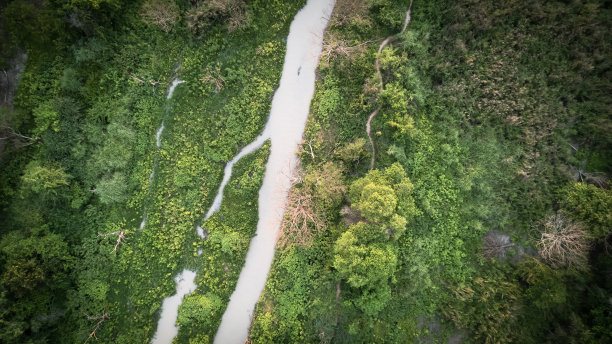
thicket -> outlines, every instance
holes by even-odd
[[[410,2],[370,1],[355,7],[352,1],[338,1],[327,33],[301,161],[312,174],[328,163],[344,163],[345,198],[321,220],[327,224],[306,246],[293,235],[283,239],[255,317],[251,335],[251,342],[405,342],[415,340],[470,340],[476,342],[598,342],[611,340],[610,308],[605,301],[612,291],[605,278],[610,272],[609,239],[609,213],[610,135],[605,133],[610,123],[610,47],[605,38],[609,33],[610,7],[604,2],[581,1],[566,3],[505,1],[413,2],[411,25],[378,54],[376,50],[383,39],[400,31]],[[369,171],[368,146],[365,125],[369,115],[380,106],[380,111],[372,122],[372,134],[377,154],[375,168]],[[409,186],[401,197],[402,189],[384,177],[390,169],[405,174]],[[378,56],[385,86],[383,92],[374,65]],[[406,200],[407,216],[399,212],[402,197]],[[304,190],[304,182],[293,187]]]

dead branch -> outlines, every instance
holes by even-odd
[[[117,235],[117,240],[113,250],[111,252],[115,254],[116,256],[116,251],[118,247],[118,246],[122,244],[122,240],[125,239],[125,230],[120,230],[122,231],[118,231],[110,233],[103,234],[99,233],[99,236],[107,238],[106,237]]]
[[[157,26],[165,32],[169,32],[178,19],[179,17],[178,7],[174,2],[159,0],[152,0],[144,3],[140,12],[141,17],[148,23]]]
[[[315,157],[312,146],[312,140],[307,141],[309,142],[303,143],[301,145],[301,151],[306,153],[310,155],[312,159],[313,162],[315,162]],[[309,151],[306,151],[304,148],[304,144],[307,144],[309,148]]]
[[[305,245],[311,242],[316,234],[324,228],[325,223],[316,206],[312,190],[308,186],[297,187],[293,186],[289,194],[284,218],[281,227],[281,237],[279,241],[280,247],[285,247],[290,243],[295,243],[299,245]]]
[[[30,137],[22,134],[12,128],[8,126],[2,125],[0,128],[0,140],[12,140],[16,148],[19,148],[31,145],[38,142],[42,142],[42,140],[39,136],[34,137]]]
[[[346,40],[337,38],[334,34],[329,34],[323,46],[321,56],[321,60],[325,59],[326,65],[329,65],[330,60],[342,56],[350,58],[356,54],[356,53],[365,51],[365,48],[368,44],[382,40],[382,38],[379,38],[367,41],[354,45],[350,45]]]
[[[205,75],[202,78],[198,79],[204,83],[212,83],[215,87],[216,92],[217,92],[221,91],[224,87],[225,81],[221,75],[219,68],[218,66],[217,69],[212,71],[210,71]]]
[[[140,83],[145,83],[145,81],[135,76],[131,76],[132,79]]]
[[[89,335],[87,339],[84,343],[87,343],[92,337],[98,340],[98,338],[96,334],[97,331],[101,325],[106,319],[110,318],[110,314],[105,311],[102,315],[97,317],[91,316],[87,316],[88,321],[89,320],[98,320],[92,331]]]
[[[583,229],[582,225],[574,223],[561,214],[556,214],[549,217],[543,225],[541,237],[537,245],[540,256],[554,268],[567,267],[573,267],[582,268],[587,265],[590,246],[588,233]]]
[[[516,246],[514,243],[507,242],[507,236],[505,240],[502,236],[492,234],[488,234],[483,237],[483,249],[482,256],[486,258],[503,258],[506,253],[506,249]]]

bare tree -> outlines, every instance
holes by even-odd
[[[282,235],[279,241],[280,247],[285,247],[290,243],[295,243],[299,245],[305,245],[311,242],[317,232],[321,231],[324,227],[324,221],[316,206],[312,191],[309,187],[303,186],[298,188],[294,186],[290,191],[283,221],[281,225],[281,229]]]
[[[375,39],[363,42],[358,44],[352,45],[346,40],[338,38],[334,33],[328,34],[322,47],[321,60],[324,60],[327,65],[329,65],[330,60],[343,56],[349,58],[353,57],[358,53],[365,52],[366,48],[368,44],[382,40],[382,38]]]
[[[115,254],[116,255],[117,248],[122,244],[122,240],[126,239],[125,238],[125,230],[120,230],[122,231],[118,231],[110,233],[103,234],[99,233],[99,236],[107,238],[106,237],[117,235],[117,240],[113,250],[111,252]]]
[[[361,0],[337,0],[332,14],[330,18],[329,25],[339,27],[348,24],[369,27],[371,24],[370,16],[368,14],[370,6],[369,2]]]
[[[312,146],[312,140],[310,140],[307,142],[304,140],[302,144],[300,146],[300,153],[304,152],[305,153],[309,154],[311,157],[313,162],[315,162],[315,155]],[[306,145],[309,147],[309,151],[305,149],[304,145]]]
[[[579,166],[570,166],[570,172],[573,179],[578,182],[590,183],[600,188],[607,188],[609,179],[605,173],[601,172],[590,172],[586,171],[586,167],[587,161],[583,160]]]
[[[188,28],[195,34],[202,34],[216,20],[225,20],[228,24],[228,32],[232,32],[249,26],[251,22],[250,14],[247,10],[247,6],[245,0],[198,0],[191,3],[195,3],[192,8],[187,11],[185,16]]]
[[[550,216],[544,223],[540,239],[537,245],[538,251],[541,257],[554,268],[569,267],[583,268],[588,264],[589,241],[589,237],[587,233],[580,224],[574,223],[561,214],[556,214]]]
[[[206,84],[213,84],[215,87],[216,92],[217,92],[221,91],[224,87],[225,81],[226,80],[222,77],[220,67],[218,64],[214,69],[208,69],[207,73],[201,78],[199,80]]]
[[[506,251],[510,248],[515,246],[515,244],[510,242],[508,236],[498,233],[492,231],[483,236],[483,247],[482,256],[486,258],[497,258],[497,259],[505,257]]]
[[[96,333],[99,328],[103,322],[109,318],[110,318],[110,315],[105,310],[102,315],[97,317],[93,316],[87,316],[88,321],[89,320],[98,320],[92,331],[89,335],[87,339],[84,343],[87,343],[92,337],[98,340]]]

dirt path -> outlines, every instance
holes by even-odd
[[[380,92],[384,91],[384,83],[381,71],[380,64],[380,55],[382,51],[391,41],[394,38],[398,35],[403,34],[407,28],[410,22],[411,18],[411,9],[413,1],[411,0],[409,7],[406,13],[406,16],[403,28],[398,34],[392,35],[388,37],[380,44],[375,62],[375,66],[376,70],[380,83]],[[366,131],[372,150],[371,165],[370,169],[373,169],[375,164],[375,156],[376,158],[375,146],[371,134],[371,122],[377,115],[381,109],[381,104],[369,115],[366,125]]]

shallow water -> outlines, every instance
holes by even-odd
[[[186,81],[182,80],[175,78],[172,82],[168,90],[167,97],[166,99],[168,99],[172,98],[174,91],[177,85],[178,85],[185,82]]]
[[[213,203],[206,214],[206,220],[219,209],[223,199],[223,191],[231,177],[234,164],[243,157],[260,148],[266,140],[271,139],[271,149],[262,186],[259,193],[259,218],[256,235],[252,240],[247,254],[246,261],[215,338],[215,343],[243,343],[247,337],[254,308],[264,287],[274,255],[274,250],[289,190],[291,186],[291,177],[297,162],[296,152],[301,141],[309,109],[310,102],[314,92],[315,71],[321,51],[323,34],[334,5],[334,0],[309,0],[306,6],[299,11],[291,25],[280,85],[274,96],[268,121],[261,135],[242,149],[225,167],[223,179]],[[190,286],[179,293],[179,287],[183,282],[178,281],[177,294],[165,299],[162,306],[162,315],[159,321],[157,332],[152,344],[170,343],[178,333],[178,328],[175,324],[182,297],[196,289]],[[196,231],[201,238],[206,239],[207,233],[198,225]],[[180,81],[170,87],[168,95],[169,100],[175,87]],[[158,143],[163,129],[163,124],[158,133]],[[183,274],[195,274],[193,271],[184,270]]]
[[[209,218],[213,214],[218,211],[222,202],[223,196],[223,192],[226,185],[231,177],[234,164],[243,157],[253,152],[262,146],[263,144],[268,138],[267,130],[264,128],[264,132],[253,141],[246,146],[225,166],[223,179],[212,205],[209,209],[206,215],[205,220]],[[199,234],[201,238],[204,238],[203,233],[198,230],[198,234]]]
[[[164,126],[164,121],[162,121],[161,125],[156,134],[156,145],[157,147],[161,147],[161,140],[160,142],[161,136],[165,127]]]

